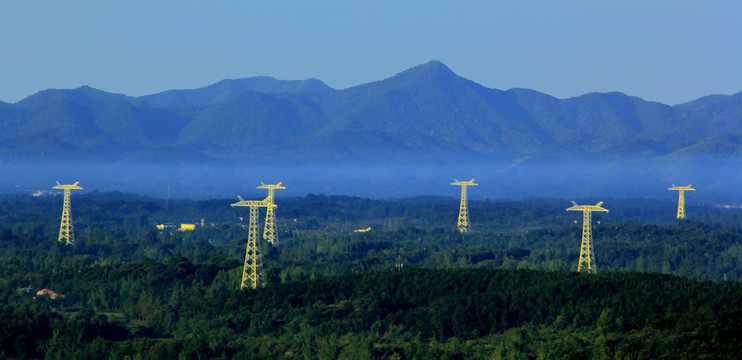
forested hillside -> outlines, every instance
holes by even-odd
[[[542,199],[526,201],[471,201],[472,233],[464,236],[455,230],[458,200],[442,198],[420,198],[391,201],[339,196],[310,195],[302,198],[278,198],[278,247],[262,244],[268,286],[254,290],[239,290],[247,233],[229,205],[233,200],[169,201],[119,193],[91,193],[74,198],[75,247],[57,243],[61,197],[16,195],[0,197],[0,327],[3,358],[98,359],[173,359],[321,358],[326,359],[554,358],[597,359],[620,358],[736,358],[742,335],[742,214],[738,210],[690,206],[688,221],[673,220],[673,202],[609,200],[611,212],[594,218],[594,240],[598,275],[574,274],[579,250],[581,216],[564,211],[567,201]],[[196,231],[156,230],[155,223],[199,223]],[[36,294],[42,288],[61,296]],[[368,227],[372,230],[361,234],[352,230]]]
[[[210,359],[288,358],[359,359],[382,358],[395,359],[490,358],[638,358],[736,358],[741,341],[742,289],[738,283],[698,283],[678,277],[632,273],[583,274],[516,270],[432,270],[418,269],[378,272],[272,285],[264,289],[241,291],[233,290],[210,265],[195,266],[185,261],[172,261],[166,264],[98,266],[94,271],[105,276],[92,275],[93,270],[72,277],[81,290],[114,293],[123,297],[123,319],[82,309],[71,315],[47,310],[51,300],[41,299],[14,305],[23,294],[16,294],[2,310],[5,356],[48,354],[46,358],[125,358],[170,359],[179,356]],[[127,334],[135,338],[115,344]]]

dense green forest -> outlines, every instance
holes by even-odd
[[[457,199],[442,198],[379,200],[340,196],[309,195],[302,198],[278,198],[277,221],[278,247],[262,243],[268,287],[239,291],[247,232],[229,204],[236,200],[162,200],[127,194],[95,192],[72,197],[76,244],[68,247],[57,242],[61,196],[8,195],[0,197],[0,333],[0,358],[101,359],[217,359],[284,358],[491,359],[735,358],[742,343],[742,211],[697,205],[688,206],[688,221],[674,220],[674,202],[663,200],[605,200],[611,212],[595,216],[594,235],[597,275],[575,274],[580,243],[581,215],[564,211],[570,201],[550,199],[469,202],[473,232],[465,235],[456,232]],[[199,223],[196,231],[156,230],[159,223]],[[62,295],[56,299],[36,293],[44,287]],[[373,230],[361,233],[352,230],[368,227]]]

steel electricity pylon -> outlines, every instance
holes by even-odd
[[[695,191],[695,189],[691,188],[691,185],[685,186],[676,186],[673,184],[671,188],[667,189],[670,190],[679,191],[678,205],[677,214],[677,219],[685,219],[685,210],[684,191]]]
[[[64,190],[63,210],[58,240],[60,242],[64,241],[66,245],[74,245],[75,241],[73,228],[73,224],[70,213],[71,213],[71,209],[70,190],[81,190],[82,188],[78,186],[79,182],[69,185],[63,185],[58,182],[56,183],[58,184],[51,189],[60,189]]]
[[[274,206],[270,206],[272,207],[267,207],[265,225],[263,236],[263,238],[274,246],[278,245],[278,239],[274,226],[275,221]],[[272,204],[275,204],[274,197],[274,190],[279,189],[286,189],[282,185],[282,181],[277,184],[265,184],[261,182],[261,185],[256,188],[261,189],[268,189],[269,193],[267,198],[263,200]]]
[[[467,186],[477,186],[478,184],[474,183],[474,178],[469,181],[459,181],[455,179],[455,182],[450,184],[453,185],[461,186],[461,195],[460,210],[458,220],[458,228],[461,233],[469,233],[470,229],[469,218],[467,204]]]
[[[602,207],[603,202],[602,201],[594,205],[579,205],[572,200],[573,206],[565,210],[570,211],[583,211],[582,239],[578,265],[578,272],[596,273],[597,271],[595,264],[594,253],[592,241],[591,222],[591,213],[595,211],[602,212],[608,212],[608,210]]]
[[[233,208],[238,207],[249,207],[249,215],[248,238],[246,249],[246,254],[243,271],[240,289],[249,286],[254,289],[260,285],[265,286],[266,282],[265,275],[262,264],[262,253],[258,242],[259,210],[260,207],[273,208],[277,206],[265,200],[261,201],[253,200],[245,200],[238,196],[240,201],[231,205]],[[238,213],[240,220],[244,218]]]

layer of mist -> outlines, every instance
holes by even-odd
[[[257,185],[282,182],[287,189],[279,192],[276,196],[302,196],[310,194],[343,195],[390,199],[420,196],[447,196],[458,198],[460,189],[449,184],[455,179],[464,180],[474,179],[480,185],[469,189],[468,196],[473,199],[517,199],[537,197],[578,198],[592,197],[633,198],[676,198],[677,193],[666,190],[672,185],[691,185],[698,190],[688,196],[688,202],[734,204],[742,204],[742,175],[738,159],[722,159],[715,157],[695,160],[681,165],[676,161],[654,160],[598,162],[569,162],[554,160],[524,161],[515,165],[511,163],[483,163],[428,166],[423,164],[389,165],[361,165],[357,164],[272,166],[194,165],[71,164],[66,165],[48,164],[3,165],[0,174],[0,193],[32,193],[40,191],[55,192],[51,188],[56,182],[69,183],[78,181],[85,191],[119,191],[146,195],[158,198],[183,198],[198,199],[232,197],[239,194],[245,197],[258,198],[265,195],[264,191],[256,189]]]

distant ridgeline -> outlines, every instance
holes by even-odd
[[[731,96],[712,95],[672,107],[619,93],[593,93],[562,100],[530,89],[496,90],[460,77],[438,61],[431,61],[385,79],[341,90],[333,89],[318,80],[284,81],[266,77],[224,80],[200,89],[174,90],[136,98],[85,87],[69,90],[46,89],[14,104],[0,103],[0,164],[11,165],[43,164],[45,170],[17,171],[18,176],[0,179],[2,187],[24,186],[24,174],[29,181],[50,176],[50,165],[75,165],[74,173],[86,184],[100,183],[100,187],[136,183],[140,192],[159,192],[168,185],[196,188],[196,180],[160,166],[193,167],[204,173],[197,182],[210,181],[221,187],[232,176],[255,173],[258,166],[263,175],[290,180],[308,178],[308,184],[291,183],[304,194],[326,188],[367,196],[402,196],[384,189],[382,184],[405,174],[403,168],[425,180],[466,169],[475,178],[498,184],[505,194],[543,195],[546,188],[579,195],[574,187],[588,186],[587,177],[602,185],[592,185],[596,192],[616,188],[615,193],[643,194],[639,188],[662,186],[674,182],[690,182],[717,194],[738,193],[742,148],[742,92]],[[356,181],[368,180],[357,188],[378,193],[349,192],[355,188],[342,178],[349,175]],[[145,163],[157,165],[139,173],[130,169]],[[355,171],[373,165],[380,166],[381,171]],[[329,169],[334,177],[321,176]],[[416,189],[414,183],[401,191]],[[64,166],[52,170],[63,173]]]

